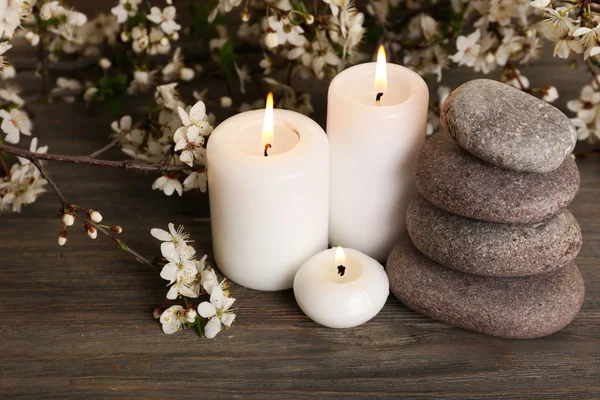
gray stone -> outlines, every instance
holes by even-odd
[[[415,181],[420,194],[431,203],[449,212],[476,219],[502,223],[530,223],[544,220],[564,209],[574,198],[579,187],[579,173],[574,160],[568,155],[560,167],[552,172],[541,174],[507,170],[482,161],[464,150],[443,130],[425,142],[415,168]]]
[[[387,271],[392,292],[398,298],[408,307],[431,318],[466,329],[501,337],[526,339],[549,335],[561,329],[570,323],[580,310],[584,296],[584,284],[581,274],[573,261],[564,267],[545,274],[513,278],[486,277],[469,274],[446,268],[423,255],[412,245],[409,238],[405,237],[396,245],[387,262]]]
[[[582,240],[581,231],[577,222],[571,213],[565,210],[550,218],[541,222],[529,224],[502,224],[476,220],[445,212],[420,197],[410,203],[407,214],[407,229],[414,245],[426,256],[446,267],[461,271],[478,275],[506,277],[525,276],[549,272],[567,264],[575,258],[581,248]]]
[[[542,173],[552,171],[560,167],[565,157],[573,151],[577,140],[576,130],[568,117],[555,107],[522,91],[501,82],[485,79],[476,79],[464,84],[452,92],[444,104],[442,111],[442,123],[459,145],[474,155],[488,162],[511,170]]]

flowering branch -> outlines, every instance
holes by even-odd
[[[194,169],[186,165],[169,165],[165,163],[148,164],[132,160],[113,161],[96,159],[89,156],[71,156],[37,153],[20,149],[10,146],[4,144],[0,144],[0,149],[10,154],[27,159],[33,162],[36,160],[43,160],[79,164],[83,164],[107,167],[120,168],[128,170],[151,172],[165,172],[163,173],[184,171]],[[98,153],[98,151],[92,154]]]
[[[62,214],[72,216],[83,222],[90,237],[94,238],[95,236],[90,235],[91,231],[88,226],[92,227],[117,243],[119,248],[132,254],[138,261],[147,265],[157,272],[159,271],[156,266],[150,261],[129,247],[113,234],[106,229],[90,219],[82,217],[77,211],[81,209],[80,208],[70,203],[62,193],[54,181],[47,172],[41,162],[37,157],[32,157],[30,160],[38,170],[40,174],[48,183],[53,190],[60,201],[62,206]],[[66,241],[66,229],[67,223],[65,223],[65,228],[59,237],[64,240],[63,245]],[[119,232],[121,231],[120,227],[115,227],[114,229]],[[99,215],[99,213],[93,214],[93,212],[89,215]]]

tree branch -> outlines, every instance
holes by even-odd
[[[109,231],[90,220],[82,217],[75,212],[74,214],[85,224],[93,226],[97,230],[104,234],[106,236],[116,242],[120,249],[124,250],[130,253],[139,261],[149,266],[156,272],[158,272],[157,268],[152,262],[129,247],[113,234]],[[54,181],[47,172],[39,159],[32,157],[31,162],[37,168],[41,175],[49,184],[59,199],[64,210],[69,210],[76,209],[78,208],[69,203]]]
[[[94,159],[89,156],[70,156],[36,153],[16,148],[8,145],[0,144],[0,149],[10,154],[27,159],[33,162],[35,160],[42,160],[62,162],[68,163],[93,165],[97,166],[119,168],[129,170],[152,172],[175,172],[194,169],[186,165],[168,165],[159,163],[155,164],[149,164],[143,163],[133,160],[111,161]]]

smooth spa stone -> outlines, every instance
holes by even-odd
[[[426,256],[446,267],[477,275],[506,277],[525,276],[549,272],[567,264],[577,256],[582,244],[581,230],[576,220],[568,210],[564,210],[552,217],[541,222],[529,224],[502,224],[476,220],[445,212],[420,197],[410,203],[407,214],[407,229],[414,245]]]
[[[545,274],[513,278],[486,277],[464,273],[444,267],[423,255],[414,246],[406,236],[396,246],[388,259],[387,268],[391,290],[395,296],[410,308],[428,317],[462,328],[499,337],[523,339],[547,336],[561,329],[570,323],[580,310],[584,297],[584,285],[582,277],[573,261],[564,267]]]
[[[552,171],[560,167],[565,157],[573,151],[577,140],[576,129],[568,117],[555,107],[518,89],[500,82],[486,79],[477,79],[468,82],[453,91],[444,104],[441,115],[442,123],[459,145],[474,155],[490,163],[516,171],[544,173]]]
[[[578,190],[580,181],[578,169],[574,161],[569,155],[557,170],[543,174],[512,171],[484,162],[462,149],[443,129],[427,141],[422,149],[415,168],[415,180],[419,193],[431,203],[449,212],[467,217],[493,222],[506,223],[529,223],[542,221],[561,211],[572,201]]]

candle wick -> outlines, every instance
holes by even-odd
[[[378,93],[377,92],[376,98],[376,102],[379,103],[383,94],[382,92]]]
[[[272,147],[271,144],[267,143],[265,146],[264,151],[264,157],[268,157],[268,149]]]
[[[340,265],[336,268],[338,269],[338,273],[340,276],[344,276],[346,267],[342,265]]]

